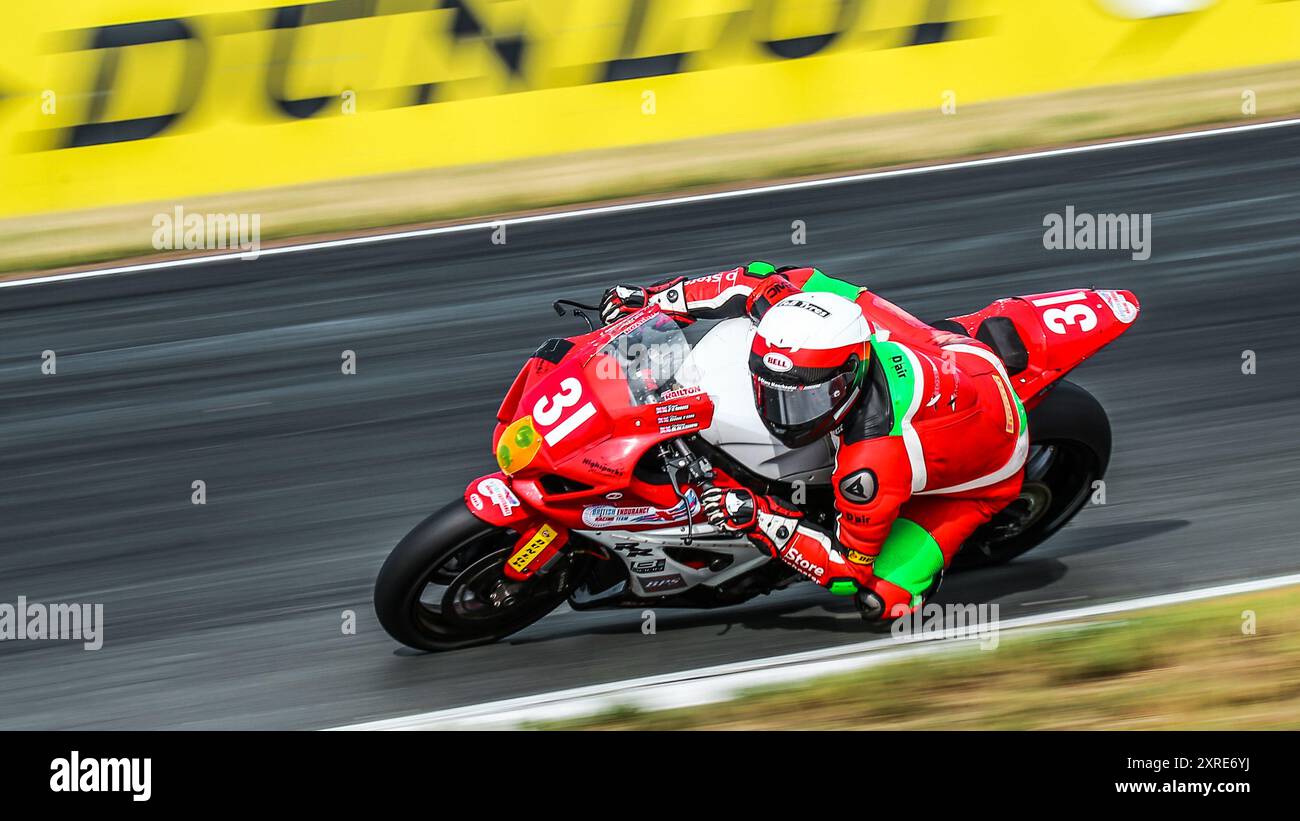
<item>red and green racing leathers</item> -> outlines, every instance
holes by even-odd
[[[757,498],[750,539],[834,593],[865,594],[882,617],[899,617],[920,605],[962,544],[972,532],[1018,496],[1028,444],[1026,415],[1000,359],[985,345],[967,337],[934,329],[864,288],[828,276],[813,267],[778,268],[759,262],[695,279],[681,277],[644,289],[622,289],[627,311],[648,300],[685,320],[749,316],[756,322],[771,305],[798,291],[833,293],[857,302],[872,329],[867,377],[870,387],[831,436],[837,455],[832,479],[837,516],[833,531],[814,526],[789,505],[775,499]]]

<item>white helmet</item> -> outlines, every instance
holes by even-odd
[[[799,447],[820,439],[842,423],[863,389],[870,352],[871,327],[857,303],[835,294],[820,292],[800,292],[781,299],[763,314],[753,340],[749,362],[756,405],[764,424],[773,435],[789,447]]]

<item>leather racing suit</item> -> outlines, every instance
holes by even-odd
[[[1028,447],[1027,417],[1001,361],[987,346],[970,338],[934,329],[869,290],[835,279],[812,267],[776,268],[767,263],[759,262],[691,280],[681,276],[643,290],[642,297],[685,320],[749,316],[755,323],[776,301],[800,291],[828,291],[857,302],[872,329],[867,389],[831,436],[836,455],[832,480],[836,513],[834,529],[819,528],[783,501],[760,496],[751,540],[833,592],[871,598],[879,616],[893,619],[912,611],[937,587],[941,574],[970,534],[1018,496]]]

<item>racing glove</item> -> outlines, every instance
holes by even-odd
[[[802,517],[801,513],[791,509],[772,497],[757,495],[745,488],[729,488],[709,487],[701,496],[701,508],[711,524],[721,529],[745,534],[757,546],[765,550],[774,557],[779,556],[779,547],[785,544],[795,532]]]
[[[920,605],[920,599],[901,587],[875,576],[871,565],[852,559],[846,560],[830,536],[802,523],[802,515],[772,497],[757,495],[744,488],[720,488],[712,487],[701,495],[702,509],[710,522],[721,529],[744,533],[755,546],[790,565],[813,581],[838,594],[852,594],[863,618],[870,621],[898,618]],[[927,596],[933,592],[933,587],[923,594]],[[857,551],[848,550],[850,557]]]
[[[685,306],[672,306],[663,298],[656,300],[657,296],[663,295],[672,287],[685,281],[685,277],[679,277],[668,281],[646,287],[631,285],[615,285],[604,292],[600,306],[602,322],[607,325],[642,308],[649,302],[658,302],[665,311],[679,320],[689,321],[689,316],[679,310],[673,310],[674,307],[681,309]]]

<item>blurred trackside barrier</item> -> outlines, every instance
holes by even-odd
[[[481,0],[335,0],[306,4],[250,0],[7,0],[0,13],[0,217],[76,209],[672,140],[837,118],[966,104],[1034,93],[1300,60],[1300,0]]]

